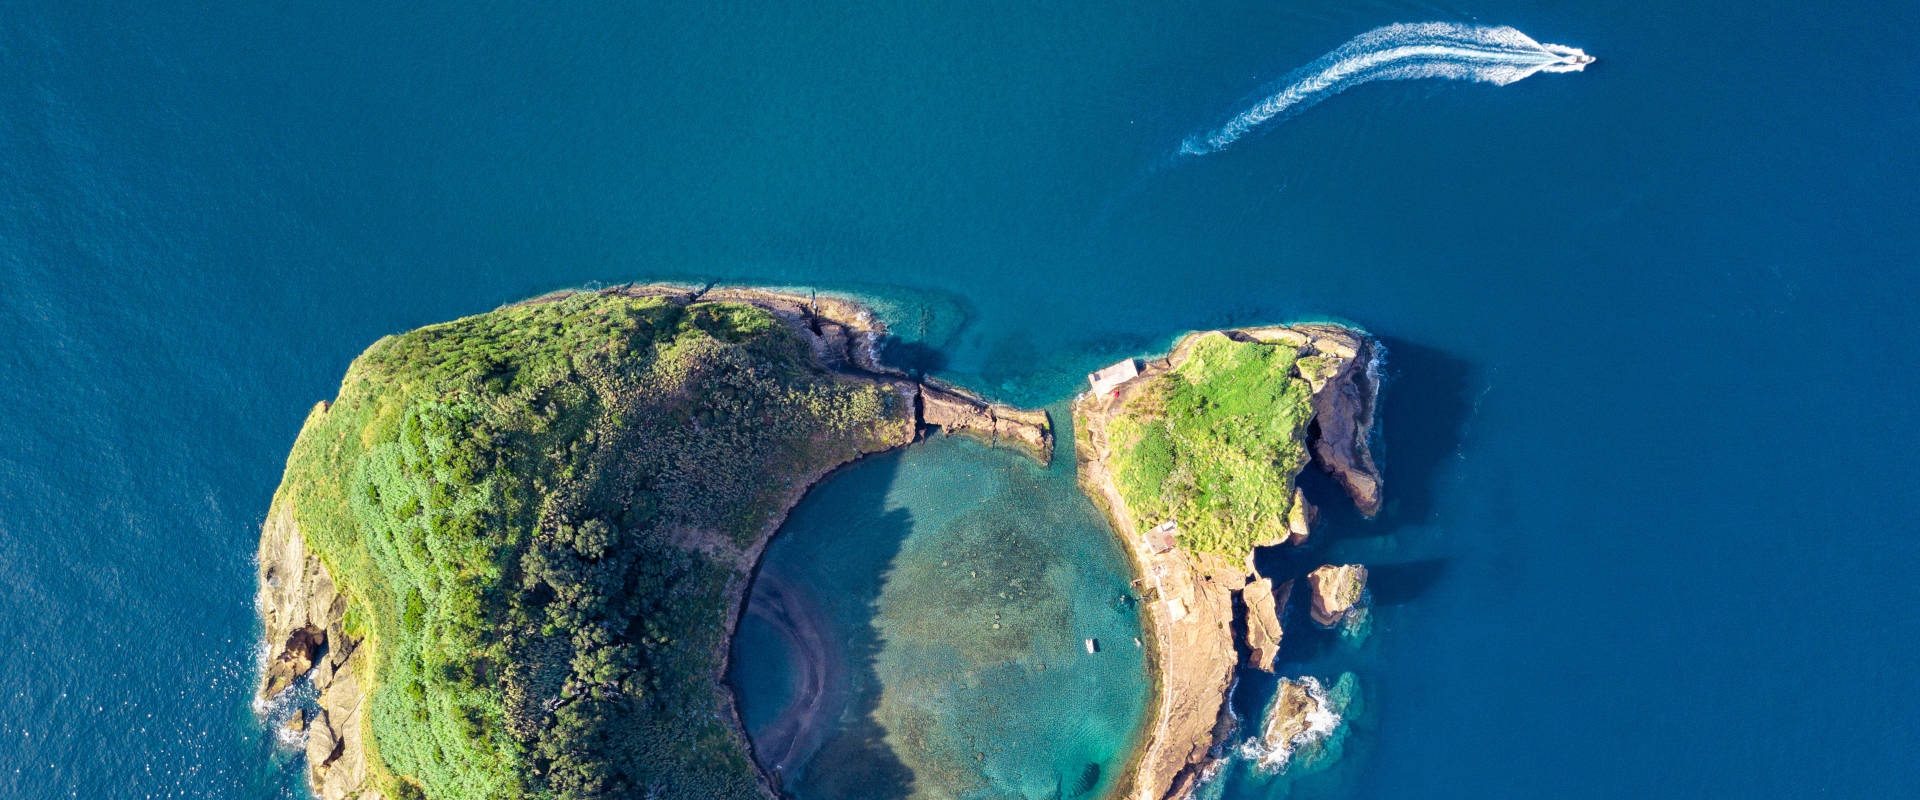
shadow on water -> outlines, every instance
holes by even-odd
[[[1336,481],[1324,471],[1311,467],[1301,473],[1298,484],[1321,513],[1315,536],[1351,539],[1386,536],[1406,526],[1432,522],[1437,493],[1436,478],[1446,460],[1458,450],[1471,409],[1469,364],[1432,347],[1382,336],[1388,354],[1379,405],[1374,452],[1384,479],[1384,506],[1372,521],[1362,517]]]
[[[1296,580],[1292,599],[1282,621],[1286,633],[1281,657],[1291,663],[1314,663],[1339,642],[1339,632],[1320,628],[1309,618],[1310,592],[1304,577],[1319,565],[1336,561],[1329,554],[1333,542],[1391,535],[1406,527],[1433,521],[1438,476],[1449,456],[1457,451],[1470,410],[1470,364],[1432,347],[1383,336],[1388,353],[1384,385],[1376,415],[1380,423],[1375,448],[1385,482],[1385,505],[1376,519],[1363,519],[1335,479],[1313,466],[1300,474],[1297,484],[1320,512],[1319,522],[1305,546],[1260,548],[1254,557],[1257,571],[1277,581]],[[1428,559],[1399,563],[1368,563],[1370,603],[1378,608],[1404,605],[1428,591],[1445,573],[1446,559]],[[1253,672],[1242,670],[1244,680]]]
[[[880,699],[878,690],[856,691],[839,720],[845,720],[841,728],[824,742],[807,766],[806,792],[794,794],[805,800],[897,800],[912,795],[914,775],[885,741],[887,732],[875,719]],[[871,620],[878,606],[870,601],[866,606],[867,618],[848,643],[846,657],[853,669],[857,686],[875,687],[880,683],[876,666],[883,641]],[[884,517],[896,518],[903,537],[910,524],[910,514],[903,509],[887,512]],[[832,724],[837,720],[824,718],[821,724]]]
[[[786,663],[777,654],[736,652],[728,682],[744,706],[749,702],[742,674],[748,670],[801,675],[801,687],[785,700],[774,720],[748,730],[756,759],[775,773],[784,795],[799,800],[898,800],[912,795],[915,776],[886,742],[887,731],[875,717],[880,698],[877,665],[884,641],[873,621],[879,609],[872,588],[880,585],[914,523],[909,509],[884,507],[886,492],[899,468],[899,452],[872,457],[835,473],[803,499],[766,553],[754,582],[748,614],[785,616],[777,628],[788,643],[787,651],[817,663]],[[780,553],[781,540],[792,528],[857,519],[845,538],[826,537],[825,552]],[[848,589],[869,594],[862,603],[816,603],[793,596]],[[830,608],[857,608],[855,619],[838,618]],[[788,764],[767,763],[785,753]],[[820,682],[806,678],[825,675]]]
[[[1436,583],[1447,568],[1448,558],[1432,558],[1393,564],[1378,564],[1369,566],[1369,583],[1370,605],[1377,607],[1390,607],[1404,604],[1424,594],[1432,585]]]
[[[1459,450],[1461,436],[1471,411],[1469,363],[1429,346],[1389,337],[1381,338],[1387,349],[1386,377],[1376,416],[1380,420],[1381,434],[1378,446],[1386,493],[1385,509],[1373,526],[1377,536],[1405,526],[1432,522],[1437,491],[1435,481],[1444,461]],[[1354,529],[1342,526],[1343,535]]]
[[[890,339],[885,346],[881,359],[883,363],[906,371],[917,376],[944,372],[948,365],[948,358],[942,350],[921,342],[898,339]]]

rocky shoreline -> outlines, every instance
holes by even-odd
[[[1270,670],[1281,641],[1280,619],[1293,587],[1254,574],[1251,562],[1179,549],[1155,555],[1140,545],[1137,525],[1106,468],[1106,423],[1131,393],[1181,363],[1197,334],[1187,337],[1105,398],[1083,395],[1074,401],[1081,484],[1127,543],[1137,577],[1154,576],[1160,600],[1178,599],[1177,614],[1164,602],[1146,603],[1146,643],[1155,694],[1149,723],[1119,791],[1130,800],[1185,798],[1219,759],[1220,745],[1236,725],[1225,703],[1239,659],[1231,632],[1236,606],[1247,608],[1249,662]],[[320,800],[382,797],[370,783],[365,717],[375,643],[352,636],[347,627],[348,594],[307,549],[289,507],[277,501],[263,527],[259,550],[259,609],[270,650],[258,695],[264,702],[308,674],[318,695],[318,710],[304,717],[310,781]],[[1045,412],[1005,407],[940,381],[916,378],[879,362],[888,331],[862,303],[845,298],[735,287],[695,288],[655,284],[597,290],[603,293],[663,298],[675,303],[737,302],[767,310],[805,338],[816,364],[847,379],[884,385],[913,412],[864,455],[903,446],[933,433],[969,436],[1046,461],[1052,456],[1053,432]],[[1377,348],[1363,333],[1327,324],[1226,330],[1231,337],[1285,344],[1308,354],[1295,368],[1311,387],[1314,414],[1313,461],[1336,478],[1364,514],[1372,515],[1380,506],[1380,479],[1367,446],[1378,385],[1372,368]],[[777,513],[748,547],[708,553],[735,565],[713,689],[734,735],[749,744],[731,693],[723,685],[729,648],[765,547],[804,493],[845,463],[796,478]],[[1297,493],[1284,538],[1263,545],[1304,542],[1314,514]],[[764,797],[781,797],[773,774],[756,753],[755,770]],[[578,293],[564,290],[523,302],[551,302]],[[1322,617],[1321,580],[1308,588]],[[324,401],[309,416],[309,424],[329,411]]]
[[[347,594],[335,584],[326,566],[308,552],[290,508],[277,500],[263,528],[258,551],[258,607],[269,657],[257,695],[262,705],[308,674],[318,695],[318,711],[304,717],[309,780],[319,800],[384,800],[371,784],[365,737],[365,711],[373,677],[367,669],[375,644],[350,635],[346,627]],[[940,381],[916,378],[881,363],[878,356],[888,336],[886,326],[858,301],[842,297],[739,287],[692,287],[650,283],[597,290],[605,294],[663,298],[675,303],[734,302],[765,309],[805,338],[816,364],[849,380],[873,382],[890,388],[912,412],[910,421],[863,456],[903,446],[933,433],[972,436],[992,446],[1014,449],[1045,463],[1052,457],[1053,431],[1046,412],[1002,406]],[[776,514],[747,548],[709,555],[731,559],[735,572],[713,687],[733,734],[750,747],[732,695],[723,685],[732,641],[763,551],[800,497],[844,463],[795,479]],[[764,797],[781,797],[771,773],[755,758],[755,770]],[[553,302],[580,292],[566,289],[513,304]],[[329,411],[323,400],[309,416],[307,425]]]
[[[1188,797],[1221,759],[1221,746],[1237,725],[1226,703],[1238,659],[1231,630],[1237,598],[1249,611],[1249,659],[1269,670],[1280,642],[1278,610],[1284,610],[1291,582],[1278,592],[1252,569],[1251,552],[1240,564],[1217,554],[1176,549],[1157,553],[1141,539],[1143,529],[1121,496],[1108,465],[1107,425],[1132,395],[1184,362],[1194,341],[1208,332],[1184,336],[1166,357],[1146,361],[1138,374],[1114,386],[1107,395],[1082,394],[1073,403],[1080,480],[1088,495],[1107,512],[1112,529],[1123,539],[1141,584],[1154,586],[1155,601],[1143,604],[1151,646],[1149,661],[1156,693],[1148,727],[1122,795],[1130,800],[1171,800]],[[1365,516],[1372,516],[1381,506],[1381,481],[1368,447],[1378,386],[1375,365],[1378,348],[1363,332],[1334,325],[1306,324],[1218,331],[1236,339],[1277,343],[1300,349],[1303,356],[1294,369],[1311,387],[1314,413],[1313,461],[1335,477]],[[1311,508],[1297,492],[1285,538],[1260,545],[1304,542],[1312,519]]]

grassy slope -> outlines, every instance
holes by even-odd
[[[1179,522],[1184,547],[1241,558],[1257,543],[1270,543],[1286,536],[1286,517],[1294,496],[1294,478],[1309,460],[1306,438],[1312,415],[1309,385],[1295,374],[1297,351],[1280,344],[1235,341],[1215,332],[1193,342],[1187,361],[1132,395],[1108,429],[1116,485],[1143,530],[1171,518]]]
[[[352,599],[348,623],[375,647],[369,727],[382,787],[397,798],[757,797],[744,747],[723,725],[712,685],[733,561],[675,545],[691,537],[747,547],[776,512],[796,477],[852,457],[910,414],[886,391],[817,371],[798,335],[763,311],[742,305],[707,304],[681,308],[660,300],[585,294],[550,303],[509,308],[381,339],[352,364],[331,410],[311,417],[293,448],[276,503],[290,502],[307,542]]]

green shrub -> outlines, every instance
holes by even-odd
[[[1178,520],[1184,547],[1241,558],[1255,545],[1284,537],[1297,474],[1308,461],[1306,436],[1312,417],[1309,385],[1294,373],[1296,351],[1281,344],[1236,341],[1220,334],[1207,334],[1193,344],[1186,361],[1134,395],[1108,427],[1116,484],[1143,531],[1168,519]]]
[[[277,502],[290,502],[307,542],[351,599],[351,623],[375,646],[369,721],[373,755],[393,796],[438,799],[627,797],[658,790],[677,797],[756,797],[742,744],[720,721],[716,677],[729,584],[740,566],[676,544],[676,532],[709,531],[743,546],[755,540],[798,475],[850,458],[906,413],[887,392],[817,370],[798,334],[761,309],[735,304],[676,305],[660,300],[583,293],[556,302],[514,307],[381,339],[351,366],[331,410],[313,415],[293,448]]]

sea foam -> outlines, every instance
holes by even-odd
[[[1322,684],[1315,677],[1307,676],[1297,679],[1306,686],[1307,693],[1315,702],[1315,708],[1306,715],[1307,728],[1285,742],[1267,743],[1263,736],[1255,736],[1245,741],[1238,749],[1238,754],[1265,772],[1283,772],[1295,753],[1304,748],[1319,744],[1338,731],[1343,720]],[[1280,698],[1277,693],[1269,705],[1280,703]],[[1270,707],[1266,713],[1270,714],[1274,711]]]
[[[1539,72],[1569,72],[1583,70],[1589,60],[1581,49],[1537,42],[1512,27],[1433,22],[1392,24],[1360,35],[1271,85],[1263,94],[1266,98],[1232,117],[1222,125],[1187,137],[1178,154],[1202,155],[1223,150],[1256,128],[1290,117],[1350,87],[1374,81],[1437,78],[1483,82],[1504,86]]]

